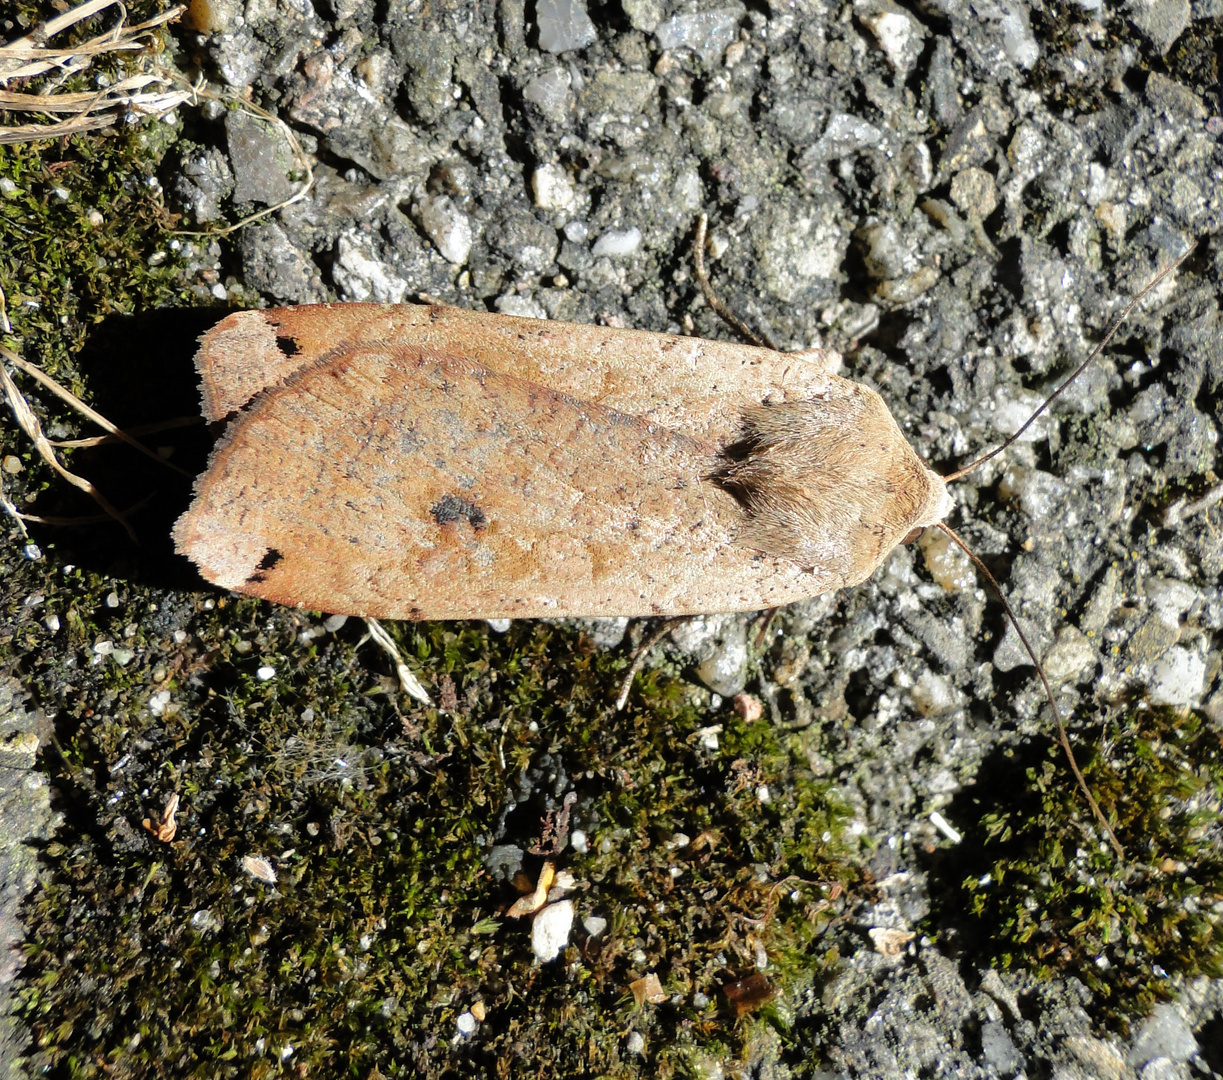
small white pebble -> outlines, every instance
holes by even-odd
[[[583,921],[583,927],[591,938],[597,938],[606,930],[608,923],[608,919],[598,916],[592,915],[586,917]]]
[[[621,230],[610,230],[602,234],[592,247],[592,254],[596,257],[620,257],[630,255],[640,246],[642,239],[641,231],[636,227]]]
[[[456,1026],[460,1034],[466,1037],[472,1035],[476,1030],[478,1023],[474,1015],[469,1011],[465,1011],[456,1018]]]
[[[583,830],[574,829],[570,836],[570,844],[573,849],[581,854],[586,854],[589,849],[587,834]]]
[[[532,950],[540,963],[547,963],[555,959],[567,943],[573,923],[575,913],[573,901],[566,899],[546,906],[536,913],[532,922]]]
[[[629,1034],[626,1043],[626,1049],[628,1053],[636,1055],[643,1055],[645,1048],[645,1041],[641,1033],[634,1031]]]
[[[759,802],[766,805],[771,803],[771,794],[767,785],[760,785],[756,790],[756,795]]]
[[[532,176],[531,183],[536,205],[542,209],[551,210],[567,210],[573,206],[575,195],[573,184],[563,166],[555,164],[545,164],[536,168]]]
[[[256,673],[257,678],[261,681],[268,681],[275,677],[276,673],[275,667],[268,665],[264,665],[259,668]]]
[[[108,608],[115,609],[119,607],[120,601],[117,592],[111,591],[105,598],[105,603]]]
[[[102,640],[95,643],[93,647],[94,653],[100,656],[106,656],[111,654],[114,650],[114,643],[108,640]]]
[[[54,634],[59,630],[61,625],[59,616],[55,614],[50,614],[42,620],[48,631]]]

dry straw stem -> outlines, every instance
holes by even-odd
[[[43,432],[39,420],[13,380],[6,365],[33,375],[56,394],[117,437],[121,437],[155,460],[162,460],[86,405],[64,387],[6,347],[0,347],[0,394],[7,403],[18,425],[31,441],[39,454],[54,470],[71,484],[90,495],[108,517],[122,524],[134,543],[137,537],[123,514],[111,505],[92,483],[68,470],[59,460],[52,443]],[[8,499],[0,483],[0,508],[16,522],[23,538],[29,536],[24,522],[50,520],[24,514]],[[12,334],[4,293],[0,289],[0,333]]]
[[[34,32],[0,46],[0,110],[35,115],[65,115],[69,118],[48,123],[32,123],[0,127],[0,143],[15,143],[51,138],[108,127],[129,116],[162,115],[193,97],[191,89],[171,87],[182,81],[170,72],[140,70],[95,91],[57,93],[58,89],[71,76],[87,70],[99,56],[117,53],[139,53],[148,47],[153,31],[180,16],[186,7],[179,5],[145,22],[127,26],[127,10],[119,0],[90,0],[39,26]],[[119,9],[118,24],[88,40],[65,49],[48,45],[53,37],[112,6]],[[5,89],[14,80],[29,79],[50,74],[53,78],[37,93],[24,93]]]
[[[111,505],[91,482],[73,473],[61,464],[52,445],[43,432],[40,423],[30,406],[13,381],[6,366],[0,363],[0,390],[8,404],[18,425],[31,441],[44,461],[69,483],[90,495],[108,516],[123,525],[133,542],[138,542],[135,533],[120,511]],[[0,346],[0,359],[19,367],[24,362],[8,349]],[[5,500],[5,508],[11,516],[21,520],[24,516]]]
[[[397,644],[377,619],[368,617],[364,620],[367,625],[369,636],[392,660],[395,665],[401,689],[409,696],[427,706],[432,704],[430,696],[404,661]]]
[[[6,364],[33,377],[87,418],[105,429],[111,438],[124,442],[153,460],[185,476],[191,475],[167,461],[101,415],[48,375],[7,348],[0,345],[0,388],[19,426],[31,441],[42,458],[70,483],[91,496],[109,517],[122,524],[134,543],[137,539],[125,516],[108,502],[93,484],[68,470],[59,460],[56,450],[57,444],[46,437],[36,416],[10,375]],[[0,507],[18,522],[22,535],[26,535],[24,522],[33,521],[50,524],[85,524],[89,519],[73,520],[26,515],[17,509],[0,491]],[[7,319],[0,308],[0,329],[8,330]],[[94,440],[78,440],[83,444],[90,444]]]

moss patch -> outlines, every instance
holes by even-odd
[[[71,823],[46,853],[47,875],[27,909],[31,921],[23,1012],[37,1035],[36,1062],[61,1075],[385,1075],[500,1075],[528,1062],[533,1075],[634,1075],[647,1063],[661,1075],[685,1070],[701,1056],[739,1051],[757,1024],[781,1023],[777,1006],[736,1019],[720,989],[770,956],[772,983],[784,992],[806,985],[824,965],[815,943],[850,875],[838,857],[839,814],[801,765],[801,748],[763,722],[746,725],[727,710],[712,718],[724,725],[714,750],[705,695],[662,673],[646,675],[626,715],[608,709],[624,661],[555,626],[518,624],[501,637],[475,625],[433,625],[404,631],[403,642],[426,683],[441,688],[452,709],[402,715],[381,682],[363,692],[355,621],[333,636],[305,616],[243,600],[235,605],[187,605],[157,613],[169,663],[150,640],[141,665],[96,664],[103,677],[60,715],[55,781]],[[578,925],[560,959],[541,967],[531,954],[529,924],[503,916],[518,891],[492,872],[509,847],[517,848],[530,878],[541,864],[549,828],[586,832],[586,852],[566,848],[555,860],[577,878]],[[139,824],[157,817],[171,792],[181,796],[176,839],[162,844]],[[668,1001],[638,1007],[628,984],[653,971]],[[486,1016],[469,1037],[460,1037],[456,1019],[479,1002]],[[242,864],[246,855],[267,858],[278,880],[260,882]],[[608,920],[596,937],[580,926],[587,915]]]
[[[1003,968],[1024,967],[1045,978],[1056,971],[1076,976],[1097,994],[1114,1020],[1146,1013],[1156,1000],[1170,996],[1173,977],[1223,973],[1223,850],[1219,825],[1223,801],[1223,761],[1217,735],[1196,716],[1157,711],[1131,713],[1108,723],[1101,752],[1082,764],[1085,778],[1125,847],[1128,859],[1120,866],[1107,843],[1098,836],[1058,746],[1038,743],[982,772],[955,820],[977,819],[963,842],[937,868],[931,889],[944,885],[935,912],[936,925],[959,924],[958,946]]]

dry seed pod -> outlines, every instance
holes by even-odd
[[[781,354],[761,348],[651,333],[558,323],[427,306],[346,304],[240,312],[204,334],[197,358],[207,420],[233,418],[174,533],[176,544],[214,584],[285,604],[336,613],[407,619],[687,614],[773,607],[863,581],[908,533],[941,520],[953,505],[941,479],[921,463],[876,392],[830,373],[834,353]]]

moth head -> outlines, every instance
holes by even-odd
[[[944,483],[912,450],[879,395],[862,385],[839,379],[819,400],[752,404],[743,409],[740,439],[722,451],[723,462],[713,480],[737,500],[745,513],[736,538],[747,546],[833,576],[842,587],[860,582],[872,573],[891,549],[915,531],[943,520],[954,505]]]

